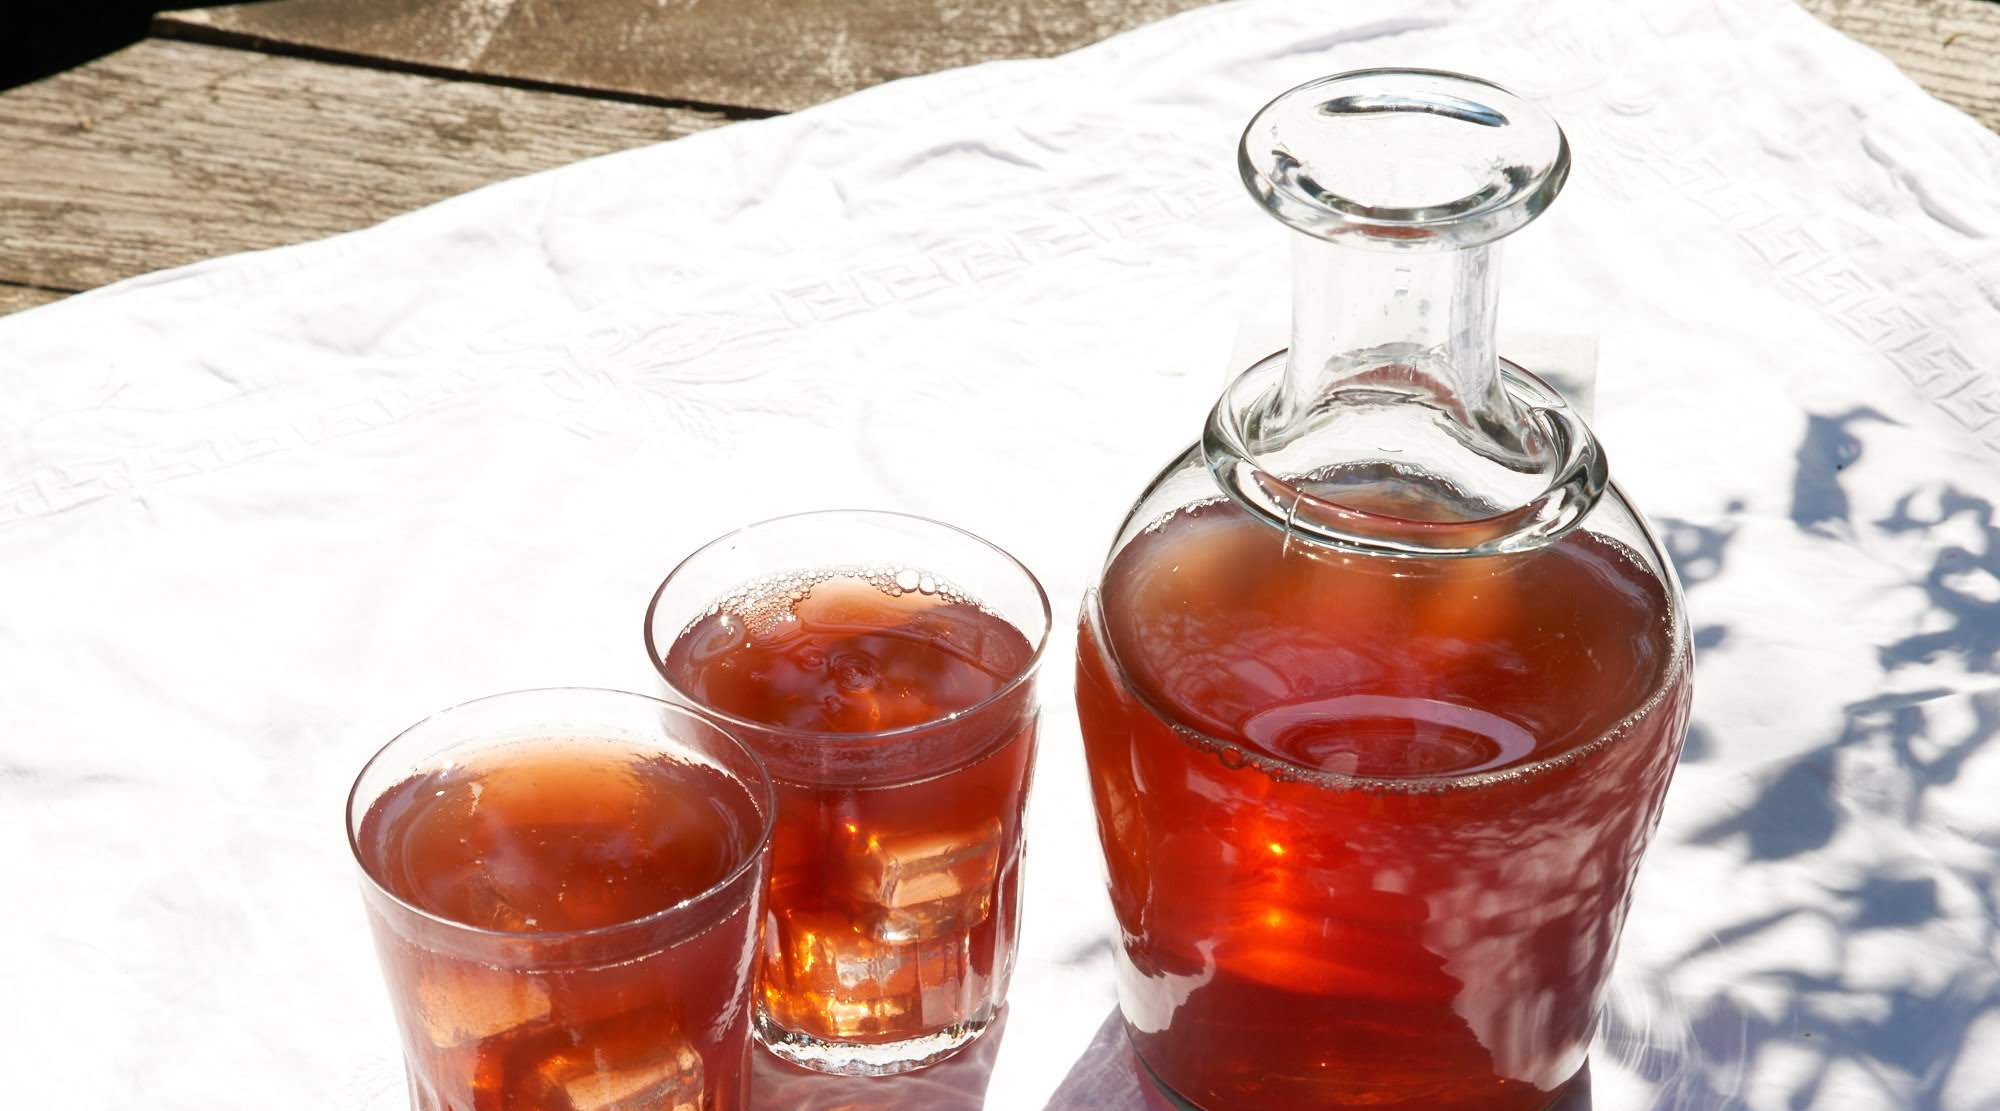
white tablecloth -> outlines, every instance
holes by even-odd
[[[1394,63],[1470,70],[1547,102],[1571,135],[1577,171],[1558,206],[1507,248],[1507,328],[1596,339],[1596,422],[1618,477],[1670,538],[1700,632],[1697,725],[1632,910],[1594,1073],[1597,1108],[1990,1110],[2000,1105],[2000,741],[2000,379],[2000,139],[1924,95],[1883,60],[1781,1],[1250,3],[1199,10],[1053,61],[997,63],[893,84],[786,118],[737,125],[499,185],[342,238],[164,272],[0,321],[0,1039],[5,1107],[377,1111],[403,1106],[397,1046],[342,838],[341,796],[368,753],[428,710],[500,689],[567,683],[654,689],[639,633],[647,593],[676,558],[726,527],[808,506],[879,505],[950,519],[996,540],[1036,568],[1066,618],[1143,481],[1197,431],[1237,331],[1236,293],[1283,264],[1282,232],[1242,196],[1232,165],[1236,132],[1268,95],[1324,72]],[[1025,938],[1009,1024],[971,1068],[889,1090],[772,1080],[764,1107],[979,1101],[1006,1111],[1129,1105],[1130,1068],[1109,1036],[1108,916],[1069,693],[1067,630],[1050,649]]]

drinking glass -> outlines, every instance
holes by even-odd
[[[890,1074],[917,1068],[956,1052],[992,1023],[1005,997],[1019,929],[1023,854],[1022,822],[1037,736],[1035,676],[1050,626],[1047,599],[1034,577],[1007,553],[962,530],[920,518],[884,512],[830,511],[781,518],[728,533],[688,557],[661,583],[646,617],[646,647],[674,697],[724,725],[759,753],[777,785],[778,815],[759,973],[757,1036],[774,1054],[808,1068],[851,1075]]]
[[[751,991],[774,805],[771,782],[751,752],[709,721],[655,698],[606,690],[558,689],[500,694],[440,712],[397,735],[362,768],[348,800],[347,825],[369,916],[403,1041],[413,1111],[496,1111],[531,1108],[570,1111],[742,1111],[747,1102]]]

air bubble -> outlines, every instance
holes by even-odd
[[[739,619],[752,639],[766,642],[792,633],[797,619],[797,610],[819,584],[838,578],[865,582],[892,599],[920,591],[948,603],[978,606],[978,601],[943,578],[909,566],[847,564],[806,571],[789,571],[765,576],[732,589],[689,624],[689,631],[702,620],[720,615]]]

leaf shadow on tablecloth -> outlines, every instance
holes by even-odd
[[[1681,834],[1685,845],[1739,856],[1733,881],[1759,897],[1731,900],[1737,919],[1715,926],[1707,939],[1652,964],[1649,976],[1616,980],[1597,1049],[1649,1083],[1657,1111],[1715,1111],[1752,1106],[1864,1106],[1889,1098],[1904,1111],[1937,1111],[1992,1104],[1964,1086],[1963,1058],[1975,1025],[2000,1018],[2000,971],[1961,954],[1995,951],[2000,942],[1994,884],[1996,829],[1954,786],[2000,727],[2000,544],[1994,504],[1945,482],[1924,483],[1892,498],[1888,512],[1872,517],[1846,486],[1866,457],[1865,430],[1894,423],[1870,408],[1809,417],[1796,458],[1789,517],[1802,540],[1846,547],[1840,558],[1929,562],[1913,586],[1924,601],[1899,617],[1914,631],[1876,645],[1874,688],[1829,689],[1820,696],[1839,708],[1839,724],[1821,740],[1754,767],[1748,803]],[[1699,615],[1703,586],[1723,572],[1738,530],[1726,517],[1716,522],[1663,521],[1663,534]],[[1724,723],[1696,721],[1684,760],[1699,764],[1728,740]],[[1754,661],[1729,659],[1730,681],[1743,682]],[[1765,681],[1802,682],[1806,676],[1778,671]],[[1696,633],[1722,646],[1730,630]],[[1720,893],[1690,891],[1684,897],[1722,901]],[[1844,620],[1830,606],[1822,620]]]

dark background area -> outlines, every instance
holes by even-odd
[[[227,0],[211,0],[207,3],[150,0],[0,0],[0,89],[6,89],[62,71],[141,40],[146,35],[152,16],[160,10],[212,6]]]

